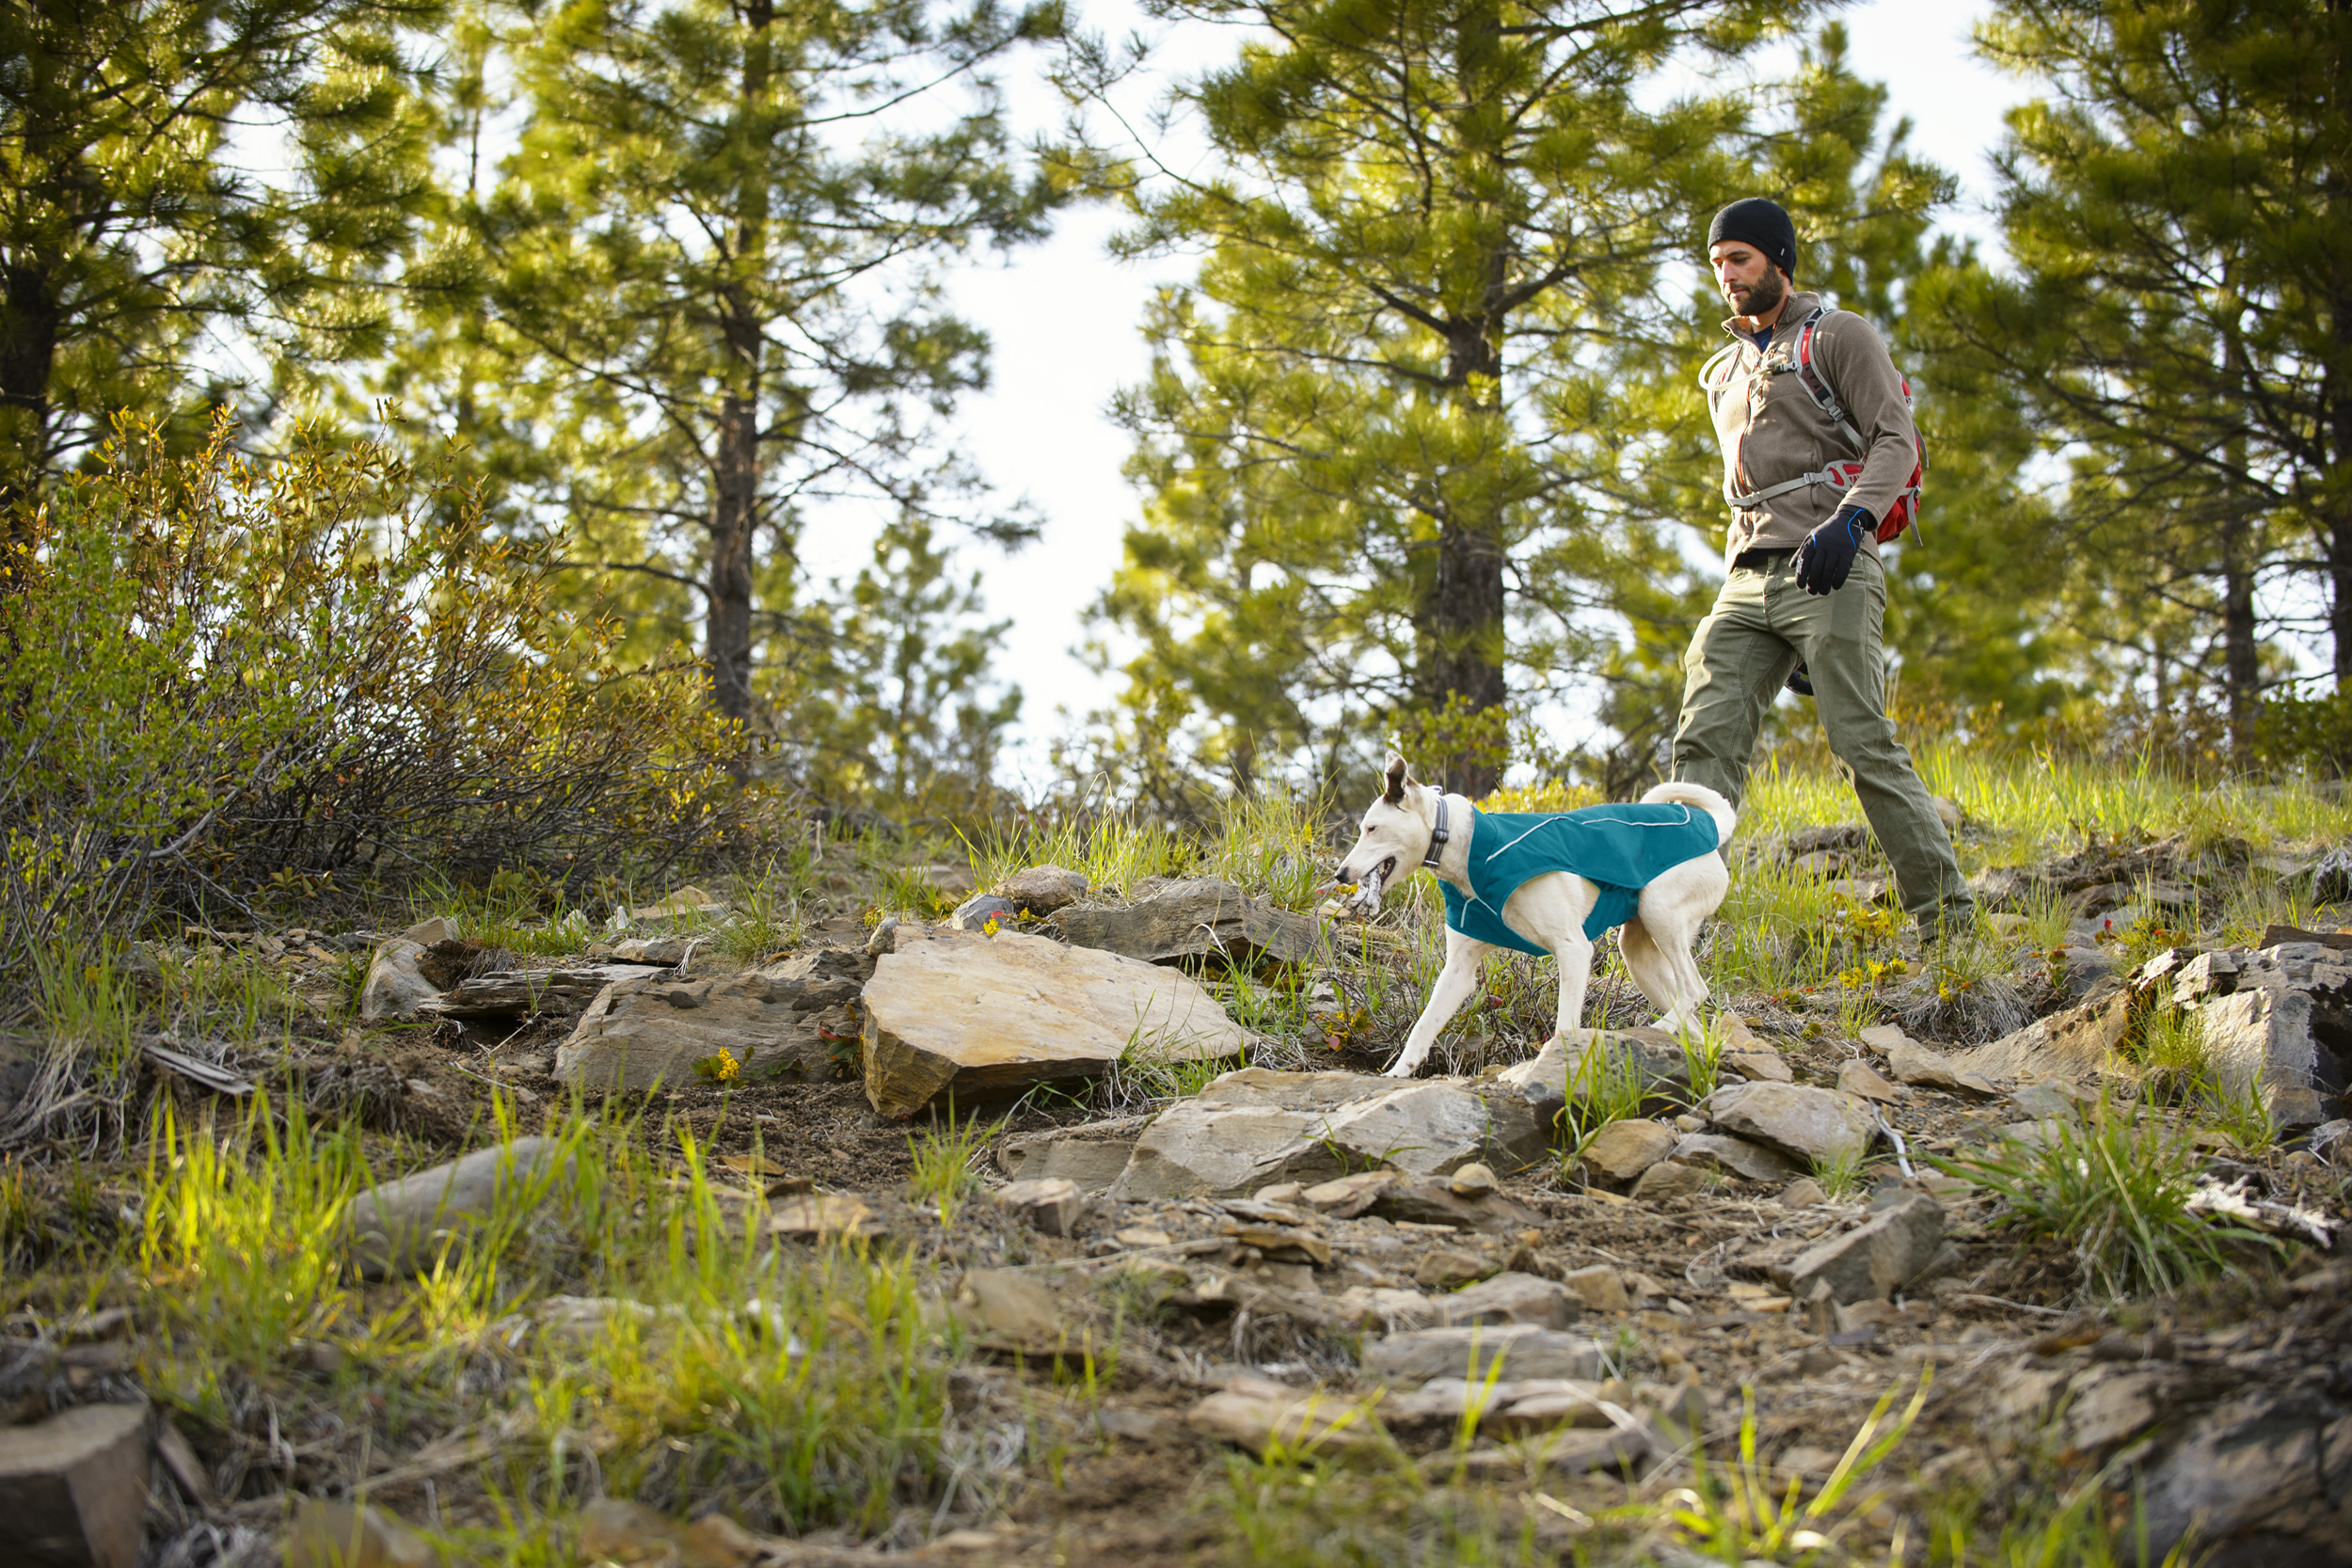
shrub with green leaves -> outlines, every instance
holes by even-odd
[[[418,472],[382,448],[304,445],[268,465],[237,454],[225,420],[193,456],[174,456],[152,428],[125,418],[96,471],[57,487],[43,502],[0,600],[0,637],[8,650],[8,701],[0,703],[0,830],[10,872],[0,890],[0,972],[23,972],[59,942],[86,942],[153,904],[193,915],[236,910],[274,895],[308,895],[358,882],[398,885],[429,874],[477,880],[521,865],[552,881],[578,883],[623,853],[659,863],[707,839],[739,800],[725,765],[738,750],[734,735],[709,716],[689,660],[637,672],[619,665],[617,626],[560,612],[550,594],[548,548],[518,546],[493,534],[474,499]]]

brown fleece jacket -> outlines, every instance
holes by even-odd
[[[1850,486],[1823,483],[1803,486],[1748,509],[1733,508],[1726,541],[1726,562],[1749,548],[1794,548],[1810,531],[1850,504],[1867,507],[1874,519],[1883,519],[1903,489],[1917,460],[1914,422],[1902,394],[1901,379],[1881,337],[1867,320],[1846,310],[1830,310],[1816,327],[1814,359],[1867,449],[1860,453],[1802,385],[1792,363],[1799,327],[1821,301],[1810,292],[1792,292],[1763,353],[1727,320],[1723,325],[1739,345],[1728,366],[1717,365],[1713,373],[1722,389],[1710,394],[1729,494],[1750,495],[1836,462],[1864,459],[1864,471]],[[1865,549],[1876,555],[1876,538],[1866,535]]]

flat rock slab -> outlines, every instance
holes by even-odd
[[[1203,987],[1184,974],[1119,955],[1008,931],[990,937],[973,932],[901,927],[864,990],[862,1007],[866,1096],[878,1113],[901,1118],[951,1097],[966,1104],[1018,1093],[1036,1084],[1097,1077],[1124,1057],[1150,1063],[1215,1060],[1242,1055],[1248,1038]]]
[[[1517,1380],[1555,1378],[1591,1380],[1602,1375],[1601,1345],[1592,1338],[1520,1323],[1490,1325],[1442,1327],[1391,1334],[1366,1346],[1362,1356],[1366,1374],[1391,1384],[1424,1384],[1436,1378],[1483,1379],[1497,1360],[1502,1361],[1502,1376]]]
[[[1954,1053],[1947,1059],[1956,1072],[1979,1074],[1992,1079],[2118,1071],[2117,1051],[2128,1029],[2131,997],[2122,982],[2107,978],[2083,1002],[2050,1015],[1990,1044]]]
[[[1218,879],[1194,879],[1173,882],[1131,905],[1061,910],[1053,920],[1073,945],[1105,950],[1155,964],[1217,957],[1232,962],[1249,962],[1262,955],[1284,962],[1306,961],[1324,950],[1323,924],[1312,916],[1283,910]]]
[[[1912,1085],[1994,1098],[2000,1090],[1980,1072],[1962,1069],[1946,1056],[1892,1030],[1865,1031],[1866,1044],[1870,1034],[1891,1034],[1895,1037],[1882,1047],[1886,1055],[1889,1073],[1896,1081]]]
[[[149,1411],[145,1405],[102,1404],[76,1407],[25,1425],[0,1428],[0,1513],[7,1516],[9,1547],[0,1553],[8,1561],[62,1568],[135,1568],[141,1553],[149,1467]]]
[[[610,983],[591,1001],[569,1037],[558,1047],[553,1075],[561,1083],[640,1093],[665,1082],[674,1085],[693,1082],[697,1063],[715,1062],[723,1051],[743,1081],[825,1079],[855,1046],[856,1030],[845,1005],[857,997],[867,959],[849,950],[822,950],[723,977],[677,979],[643,972]]]
[[[2344,1086],[2344,1069],[2314,1035],[2315,1006],[2312,995],[2299,990],[2268,989],[2244,990],[2196,1004],[2189,1009],[2201,1020],[2213,1071],[2217,1079],[2241,1091],[2258,1085],[2274,1099],[2282,1091],[2300,1090],[2340,1094]]]
[[[473,1152],[464,1158],[374,1187],[354,1199],[346,1223],[344,1244],[364,1277],[377,1279],[408,1277],[432,1268],[445,1246],[461,1245],[472,1232],[543,1199],[558,1177],[551,1164],[562,1149],[558,1140],[535,1137]]]
[[[1397,1080],[1343,1072],[1290,1073],[1252,1068],[1223,1074],[1195,1097],[1167,1110],[1139,1139],[1127,1167],[1107,1191],[1120,1199],[1243,1196],[1282,1180],[1317,1184],[1372,1166],[1386,1166],[1416,1177],[1441,1176],[1476,1161],[1516,1170],[1546,1148],[1546,1125],[1518,1095],[1505,1088],[1450,1079]]]
[[[1069,1180],[1083,1192],[1098,1192],[1109,1186],[1124,1169],[1135,1147],[1152,1117],[1136,1117],[1006,1136],[997,1147],[997,1164],[1013,1180],[1057,1179]]]
[[[614,982],[648,979],[647,965],[617,962],[496,974],[461,980],[452,992],[422,1004],[417,1010],[423,1015],[466,1019],[580,1010]]]
[[[1790,1084],[1753,1082],[1717,1089],[1705,1103],[1705,1115],[1722,1130],[1809,1162],[1855,1157],[1866,1151],[1876,1133],[1877,1115],[1863,1101],[1843,1093]]]

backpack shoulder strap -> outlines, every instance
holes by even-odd
[[[1792,357],[1801,383],[1819,406],[1825,412],[1859,451],[1864,446],[1862,436],[1851,423],[1840,401],[1822,372],[1815,353],[1815,334],[1828,309],[1818,305],[1800,326]]]

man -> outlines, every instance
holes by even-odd
[[[1785,683],[1814,694],[1829,744],[1854,784],[1867,818],[1892,865],[1904,907],[1929,940],[1971,929],[1976,912],[1945,829],[1884,710],[1883,580],[1875,529],[1908,486],[1918,454],[1901,380],[1879,334],[1859,315],[1831,310],[1816,325],[1811,353],[1863,450],[1804,386],[1792,357],[1800,327],[1822,302],[1814,293],[1795,292],[1796,245],[1792,221],[1775,201],[1753,197],[1723,208],[1710,225],[1708,256],[1720,290],[1735,314],[1724,324],[1734,343],[1709,366],[1708,388],[1732,509],[1726,546],[1727,579],[1686,655],[1686,689],[1674,745],[1672,777],[1709,785],[1736,805],[1741,798],[1761,718]],[[1825,469],[1860,460],[1859,477]]]

